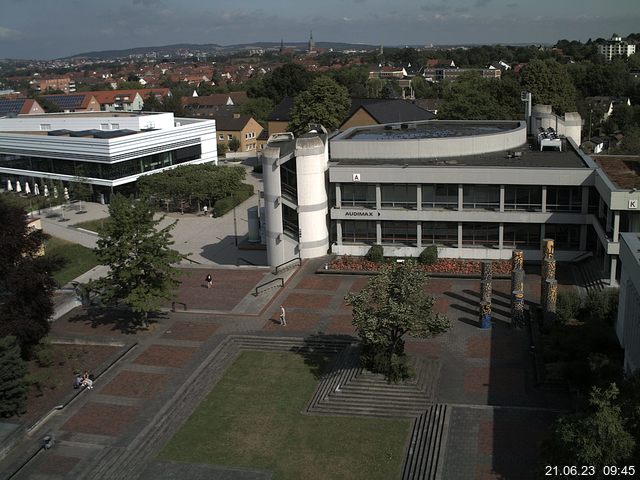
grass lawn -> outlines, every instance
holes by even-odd
[[[59,271],[54,274],[55,279],[60,286],[64,285],[97,265],[98,261],[95,254],[92,250],[81,245],[66,241],[52,236],[45,244],[45,256],[58,255],[66,260],[66,265]]]
[[[97,233],[99,228],[104,224],[110,221],[110,217],[100,219],[90,220],[83,222],[78,223],[73,225],[74,227],[81,228],[92,231]]]
[[[275,480],[297,480],[334,479],[365,480],[399,478],[406,443],[410,429],[410,420],[369,419],[352,417],[332,417],[301,414],[318,383],[302,356],[291,353],[244,352],[232,366],[161,453],[161,458],[167,460],[272,470]]]

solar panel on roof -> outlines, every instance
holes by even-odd
[[[62,109],[70,109],[82,107],[81,106],[84,99],[84,95],[66,95],[64,96],[43,96],[46,100],[56,105]]]
[[[0,100],[0,116],[14,115],[18,115],[26,99],[13,99],[11,100]]]

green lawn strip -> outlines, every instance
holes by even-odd
[[[106,217],[106,218],[90,220],[74,224],[73,227],[80,228],[94,232],[98,233],[99,228],[104,224],[110,221],[110,217]]]
[[[301,414],[319,382],[301,356],[290,353],[245,352],[240,356],[161,453],[162,458],[168,460],[271,470],[276,480],[321,479],[386,479],[399,477],[405,445],[410,431],[410,421],[348,417],[332,417]]]
[[[45,244],[45,256],[51,256],[56,255],[65,259],[66,263],[64,267],[53,275],[60,286],[64,285],[99,264],[94,251],[81,245],[66,241],[52,236]]]

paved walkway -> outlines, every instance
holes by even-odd
[[[306,337],[329,334],[352,335],[351,310],[343,301],[345,293],[360,290],[368,280],[363,276],[314,274],[324,259],[308,262],[289,280],[284,288],[269,292],[270,303],[258,315],[234,314],[233,310],[243,300],[242,292],[259,277],[258,273],[250,270],[214,270],[214,290],[199,286],[203,280],[197,275],[183,292],[208,311],[226,311],[218,314],[165,313],[145,332],[126,329],[126,319],[115,312],[93,318],[68,316],[53,324],[53,335],[87,341],[137,342],[138,346],[97,382],[94,390],[85,392],[67,409],[55,415],[36,433],[22,443],[16,453],[0,464],[0,472],[7,472],[36,448],[42,433],[53,432],[57,440],[56,447],[37,456],[18,478],[58,479],[63,478],[149,478],[164,469],[156,457],[164,443],[144,440],[148,438],[170,438],[235,357],[227,356],[208,367],[212,357],[233,334],[273,337]],[[408,339],[407,350],[411,355],[438,360],[443,367],[435,389],[436,401],[451,407],[451,420],[444,452],[443,477],[448,479],[531,478],[544,429],[566,403],[565,398],[534,389],[527,331],[512,328],[508,316],[508,281],[494,282],[496,316],[492,330],[480,330],[476,321],[479,295],[479,280],[433,279],[428,289],[436,298],[436,310],[448,314],[454,323],[450,332],[430,340]],[[218,472],[212,467],[189,466],[195,478],[268,478],[268,472],[233,470]],[[535,302],[538,277],[530,275],[527,280],[527,295]],[[287,307],[287,327],[278,325],[279,304]],[[176,478],[175,467],[167,465],[165,478]],[[160,417],[170,420],[158,423]],[[235,284],[239,293],[232,293]]]

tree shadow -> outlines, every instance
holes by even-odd
[[[83,308],[81,313],[68,319],[68,323],[82,323],[95,329],[104,328],[108,328],[113,331],[128,335],[134,335],[140,332],[148,331],[150,327],[163,319],[167,318],[166,313],[158,312],[149,314],[146,324],[133,312],[127,308],[119,307],[103,307],[94,305]]]
[[[323,334],[312,334],[304,339],[304,343],[302,347],[295,347],[291,350],[302,356],[306,365],[309,366],[311,371],[316,379],[320,379],[324,375],[330,372],[334,369],[340,368],[340,365],[335,361],[339,359],[339,353],[351,344],[358,342],[358,339],[350,335],[340,334]]]

